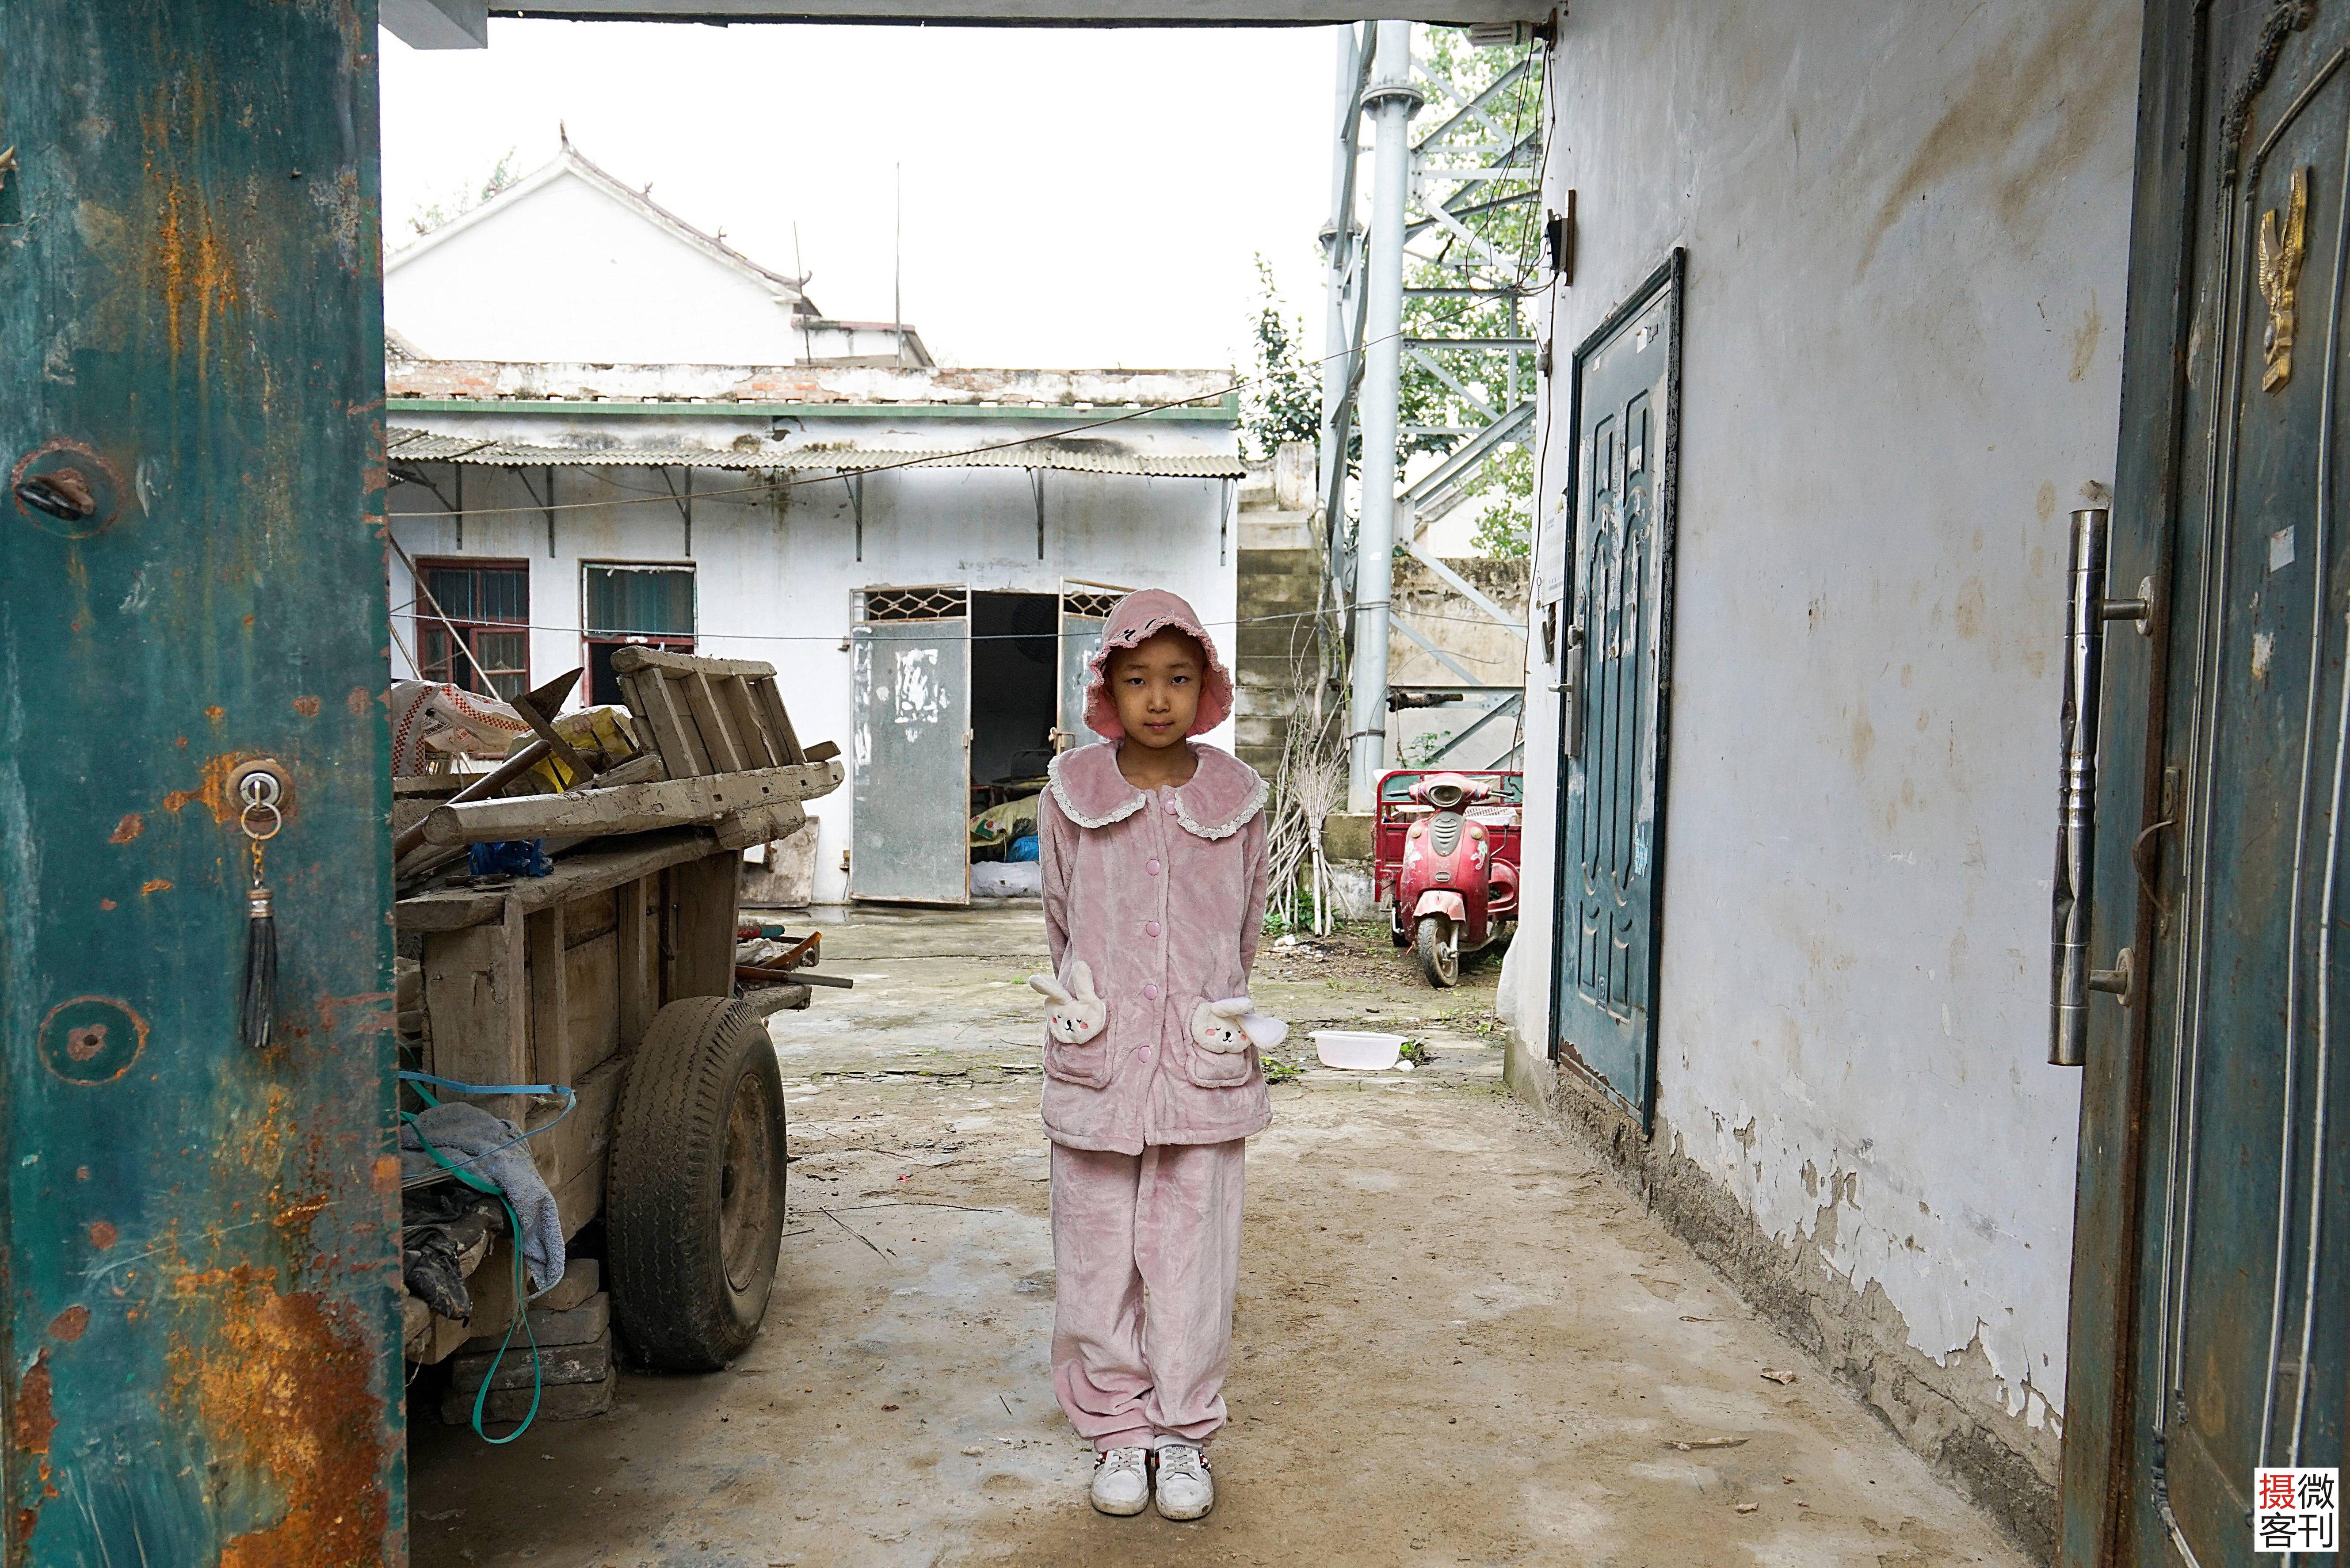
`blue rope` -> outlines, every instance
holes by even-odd
[[[482,1428],[487,1396],[511,1342],[514,1325],[512,1319],[477,1391],[471,1419],[472,1430],[485,1442],[499,1447],[519,1439],[533,1425],[544,1396],[543,1363],[529,1318],[527,1284],[521,1243],[521,1222],[505,1193],[496,1184],[452,1162],[423,1131],[413,1114],[402,1110],[400,1119],[415,1128],[424,1152],[466,1186],[496,1196],[507,1214],[514,1245],[514,1287],[532,1359],[534,1379],[532,1406],[516,1429],[502,1438],[492,1438]],[[555,1120],[468,1159],[469,1164],[556,1126],[576,1106],[576,1092],[568,1086],[549,1085],[480,1085],[402,1069],[398,1077],[417,1086],[417,1093],[432,1107],[441,1103],[425,1085],[473,1095],[504,1094],[560,1095],[565,1107]]]

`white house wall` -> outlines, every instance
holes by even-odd
[[[696,566],[698,652],[773,662],[802,741],[837,740],[847,753],[851,712],[849,636],[857,591],[867,587],[963,583],[975,591],[1055,593],[1065,576],[1129,587],[1163,586],[1187,597],[1221,638],[1229,638],[1237,586],[1231,541],[1220,539],[1226,481],[1047,472],[1045,554],[1037,559],[1035,494],[1026,470],[923,469],[873,474],[865,479],[864,561],[857,560],[854,511],[839,480],[805,481],[770,499],[711,493],[764,483],[753,473],[697,469],[691,554],[686,552],[682,517],[652,469],[557,469],[557,502],[600,504],[556,513],[555,555],[548,556],[546,516],[520,483],[503,469],[467,469],[463,552],[453,519],[415,515],[442,509],[431,492],[405,483],[391,490],[393,533],[411,556],[526,559],[530,565],[532,679],[541,680],[579,664],[583,562],[691,562]],[[822,903],[847,898],[842,853],[852,845],[852,789],[845,786],[810,806],[820,825],[816,897]],[[395,556],[390,602],[406,607],[414,592]],[[450,464],[427,464],[423,469],[447,493]],[[409,611],[393,617],[400,638],[413,638]],[[1206,739],[1229,748],[1231,720]],[[394,649],[396,672],[411,673],[405,651]]]
[[[2043,1063],[2066,513],[2112,479],[2137,82],[2138,7],[2129,0],[1991,1],[1971,7],[1827,0],[1723,7],[1589,0],[1559,17],[1545,202],[1580,219],[1575,286],[1552,290],[1543,509],[1558,504],[1570,462],[1572,351],[1679,245],[1688,250],[1655,1140],[1703,1168],[1769,1237],[1826,1262],[1856,1314],[1892,1310],[1911,1348],[1943,1368],[1971,1361],[2003,1441],[2050,1480],[2063,1398],[2078,1079]],[[1553,909],[1558,704],[1537,640],[1528,680],[1526,908]],[[1504,1002],[1534,1058],[1549,1040],[1550,929],[1531,918],[1507,963]]]
[[[785,303],[757,279],[681,242],[580,178],[562,177],[506,198],[515,207],[456,233],[410,258],[391,257],[384,281],[386,324],[425,355],[526,361],[790,363],[809,352]]]

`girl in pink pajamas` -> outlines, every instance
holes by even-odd
[[[1107,740],[1058,755],[1039,813],[1045,910],[1055,973],[1031,981],[1050,999],[1042,1111],[1052,1150],[1050,1206],[1058,1287],[1051,1359],[1057,1399],[1097,1454],[1090,1501],[1105,1513],[1139,1514],[1153,1497],[1166,1518],[1198,1519],[1212,1507],[1212,1483],[1201,1449],[1227,1419],[1221,1387],[1228,1366],[1242,1217],[1244,1141],[1272,1116],[1255,1046],[1275,1043],[1281,1027],[1250,1010],[1246,990],[1266,898],[1265,783],[1228,753],[1191,741],[1230,712],[1232,682],[1190,606],[1170,592],[1130,594],[1114,611],[1089,667],[1085,721]]]

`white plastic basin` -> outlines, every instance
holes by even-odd
[[[1398,1034],[1355,1031],[1318,1030],[1311,1032],[1321,1064],[1333,1068],[1366,1071],[1386,1071],[1397,1067],[1405,1037]]]

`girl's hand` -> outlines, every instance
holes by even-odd
[[[1067,987],[1050,975],[1041,974],[1029,976],[1028,985],[1048,999],[1047,1028],[1052,1039],[1066,1045],[1083,1045],[1097,1036],[1106,1023],[1107,1006],[1096,992],[1089,965],[1080,959],[1072,965]]]

